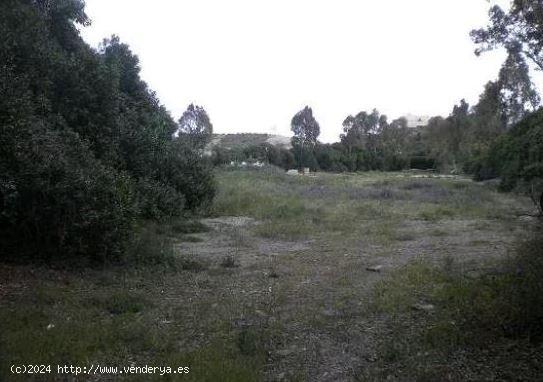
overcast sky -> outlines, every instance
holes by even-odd
[[[465,97],[471,104],[476,102],[486,82],[496,78],[504,57],[503,52],[488,53],[478,58],[473,54],[474,46],[469,37],[470,29],[487,25],[489,2],[485,0],[191,0],[86,0],[88,13],[93,25],[81,31],[83,36],[95,48],[104,37],[116,34],[140,57],[143,78],[177,119],[190,102],[202,105],[209,112],[216,133],[254,132],[290,135],[290,119],[306,104],[312,107],[321,127],[321,140],[327,143],[338,140],[342,122],[347,115],[376,107],[392,119],[407,113],[427,115],[448,115],[455,102]]]

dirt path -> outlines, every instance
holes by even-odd
[[[291,380],[298,377],[313,381],[351,381],[363,368],[370,367],[377,357],[375,343],[379,336],[387,335],[382,323],[371,311],[372,290],[375,284],[416,257],[422,257],[438,265],[452,255],[463,273],[478,274],[506,255],[508,248],[533,222],[519,219],[513,225],[494,220],[442,220],[438,222],[412,220],[399,229],[398,241],[380,244],[366,237],[351,237],[347,239],[323,237],[307,241],[286,241],[262,238],[252,234],[252,229],[261,223],[246,217],[224,217],[202,220],[212,231],[196,235],[204,241],[197,243],[181,243],[179,250],[206,262],[211,269],[220,269],[225,256],[233,256],[236,266],[224,271],[216,284],[218,290],[227,289],[241,309],[236,310],[239,315],[230,317],[232,326],[243,331],[264,329],[274,331],[267,345],[268,353],[266,376],[268,380]],[[380,266],[379,272],[368,271],[372,266]]]
[[[478,362],[487,356],[468,366],[471,354],[463,353],[457,358],[428,358],[412,345],[433,313],[413,311],[413,303],[434,303],[437,314],[448,302],[422,301],[429,295],[423,288],[439,289],[445,281],[427,277],[434,269],[466,276],[466,280],[477,280],[482,273],[499,272],[499,263],[519,241],[526,237],[536,224],[530,200],[509,194],[500,194],[490,187],[455,179],[430,179],[379,173],[341,175],[319,174],[314,177],[297,177],[252,171],[230,171],[219,174],[219,192],[214,203],[214,218],[201,220],[207,231],[197,222],[185,220],[146,227],[148,243],[141,243],[150,254],[159,256],[162,249],[171,255],[171,238],[175,243],[174,268],[167,264],[106,267],[102,269],[63,270],[36,266],[0,265],[0,342],[16,358],[29,364],[39,359],[54,364],[66,361],[83,364],[89,360],[106,364],[190,364],[193,369],[185,381],[340,381],[405,380],[403,372],[421,373],[428,380],[463,380],[465,368],[475,377],[490,375],[497,364],[511,355],[507,349],[492,359],[487,374],[481,374]],[[407,309],[401,316],[379,306],[385,287],[396,287],[386,303]],[[9,365],[0,356],[0,379],[9,373]],[[530,369],[531,357],[515,359],[520,368]],[[388,338],[404,347],[383,347]],[[415,282],[409,279],[409,270],[416,264]],[[439,368],[440,374],[426,374],[427,368]],[[94,380],[115,380],[101,375]],[[52,375],[51,381],[63,380]]]

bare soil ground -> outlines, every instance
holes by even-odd
[[[381,345],[391,333],[391,317],[375,306],[378,285],[396,277],[396,273],[412,262],[421,261],[436,267],[454,266],[455,271],[469,277],[500,270],[498,266],[518,240],[526,236],[536,225],[530,201],[519,196],[498,194],[495,190],[461,179],[422,179],[400,174],[378,174],[339,176],[322,174],[312,179],[246,172],[220,173],[220,191],[212,217],[201,219],[208,232],[173,235],[175,256],[181,267],[174,271],[147,271],[95,270],[78,273],[25,266],[0,265],[0,308],[14,320],[0,324],[0,329],[12,331],[0,341],[10,353],[4,354],[1,372],[5,380],[18,380],[6,371],[6,364],[41,356],[33,362],[140,362],[160,364],[186,362],[192,365],[191,377],[171,377],[166,380],[214,380],[321,381],[381,380],[380,368],[386,358]],[[405,380],[400,369],[387,375],[389,380]],[[425,312],[413,326],[424,325]],[[441,380],[456,380],[457,376],[440,376]],[[114,380],[106,375],[89,380]],[[71,333],[75,330],[82,332],[76,340]],[[106,338],[104,348],[97,343]],[[51,375],[48,380],[64,380]],[[71,346],[58,341],[73,341]],[[97,339],[90,333],[98,331]]]
[[[244,308],[244,312],[231,323],[241,329],[258,328],[271,322],[281,328],[273,340],[267,362],[266,375],[268,380],[291,380],[295,378],[314,381],[352,381],[359,371],[377,359],[376,337],[386,335],[379,319],[367,311],[375,283],[420,255],[438,264],[452,255],[464,273],[476,275],[496,266],[497,261],[504,258],[512,244],[529,229],[532,222],[520,219],[506,224],[492,220],[467,220],[447,219],[436,222],[414,220],[403,225],[399,231],[399,240],[392,245],[373,244],[365,238],[330,244],[325,236],[312,240],[290,241],[261,238],[252,234],[250,228],[260,224],[256,220],[245,217],[223,217],[201,220],[213,230],[197,235],[202,239],[202,243],[182,243],[179,248],[182,253],[188,253],[207,262],[212,270],[220,268],[225,254],[233,255],[237,266],[224,274],[223,283],[239,287],[227,291]],[[375,266],[381,266],[378,273],[367,269]],[[209,291],[214,293],[225,288],[220,286]]]

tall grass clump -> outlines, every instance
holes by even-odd
[[[493,270],[474,276],[466,275],[461,266],[450,257],[440,266],[420,258],[404,267],[379,283],[375,289],[374,304],[376,314],[387,317],[387,329],[391,334],[379,341],[380,369],[378,377],[382,378],[401,367],[407,380],[485,380],[492,376],[500,376],[499,380],[531,380],[543,370],[532,365],[540,364],[543,347],[543,236],[540,228],[531,239],[520,244],[509,258],[497,264]]]

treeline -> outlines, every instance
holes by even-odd
[[[387,116],[374,109],[370,112],[363,111],[346,117],[342,125],[343,131],[337,143],[325,144],[318,141],[320,128],[311,108],[306,107],[295,116],[292,123],[294,135],[291,150],[266,143],[237,148],[223,148],[219,146],[213,148],[213,161],[215,165],[220,165],[243,161],[252,162],[256,161],[267,163],[287,169],[308,167],[315,171],[348,172],[377,170],[382,171],[397,171],[407,169],[432,169],[447,173],[479,173],[478,177],[489,177],[497,175],[490,172],[485,176],[483,162],[495,143],[513,129],[515,125],[534,110],[540,102],[536,92],[530,93],[530,99],[521,100],[522,104],[510,105],[504,95],[512,93],[504,84],[503,80],[487,83],[477,105],[471,107],[463,100],[453,107],[449,116],[445,118],[439,116],[431,118],[427,126],[414,128],[409,127],[406,118],[400,118],[389,122]],[[530,80],[526,76],[528,89],[533,89]],[[296,117],[301,121],[301,129],[296,126]],[[527,74],[527,66],[521,71]],[[501,78],[505,77],[502,69]],[[526,93],[521,93],[519,99]]]
[[[261,143],[259,144],[253,144],[242,147],[225,148],[220,146],[213,147],[211,156],[213,164],[217,166],[228,165],[233,162],[238,163],[246,162],[251,163],[259,162],[287,169],[295,168],[296,164],[294,155],[291,150],[268,143]]]
[[[510,191],[516,188],[527,191],[539,205],[543,213],[543,108],[522,120],[509,132],[499,137],[485,154],[475,162],[473,172],[476,180],[482,180],[501,177],[500,188],[505,191]]]
[[[540,104],[540,98],[530,77],[529,60],[539,68],[543,70],[543,55],[540,48],[543,43],[543,32],[540,21],[543,7],[539,1],[525,1],[513,1],[508,13],[497,6],[491,8],[489,16],[490,24],[485,28],[472,31],[471,35],[477,46],[476,54],[499,47],[506,49],[507,57],[500,70],[497,79],[486,84],[477,103],[471,107],[464,99],[455,105],[447,118],[438,116],[430,119],[428,126],[413,129],[408,127],[405,119],[400,118],[391,122],[375,108],[372,112],[363,111],[346,117],[343,123],[343,131],[337,143],[323,144],[318,141],[320,127],[314,116],[311,108],[306,107],[293,117],[291,127],[293,134],[291,150],[274,148],[269,145],[261,145],[237,151],[215,151],[214,164],[223,164],[231,161],[256,160],[276,165],[286,169],[308,167],[314,170],[341,172],[346,171],[366,171],[371,170],[394,171],[412,168],[417,169],[433,169],[448,173],[468,173],[480,180],[502,177],[502,189],[511,189],[527,181],[532,187],[542,176],[543,145],[541,141],[542,130],[541,111],[537,112]]]
[[[0,258],[21,259],[27,258],[49,260],[75,256],[99,262],[119,260],[135,231],[138,221],[145,219],[159,220],[182,215],[186,209],[194,210],[203,207],[213,199],[214,185],[210,164],[202,158],[203,143],[211,131],[211,125],[203,109],[191,106],[177,124],[139,75],[140,69],[138,59],[116,36],[104,41],[98,50],[91,49],[80,37],[77,27],[89,24],[82,0],[3,0],[0,4],[0,139]]]

